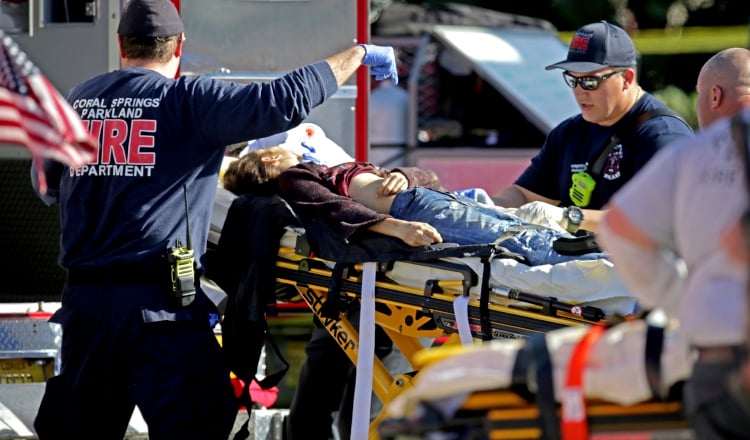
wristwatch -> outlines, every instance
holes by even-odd
[[[573,235],[580,227],[582,223],[584,218],[583,213],[581,209],[575,206],[570,206],[563,209],[563,219],[561,225],[566,230]]]

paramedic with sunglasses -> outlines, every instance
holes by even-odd
[[[562,78],[571,89],[582,113],[564,120],[549,133],[542,148],[514,184],[493,196],[494,203],[504,207],[519,207],[517,214],[525,220],[537,223],[556,224],[573,233],[579,228],[596,232],[603,207],[614,193],[620,188],[662,147],[676,140],[692,136],[692,129],[674,113],[639,86],[636,71],[637,57],[633,42],[624,30],[614,25],[602,21],[584,26],[578,30],[571,41],[566,59],[546,67],[547,70],[562,69]]]

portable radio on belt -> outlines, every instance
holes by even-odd
[[[170,267],[170,276],[172,292],[179,306],[187,306],[193,302],[195,294],[195,288],[194,251],[187,246],[183,247],[181,241],[177,239],[174,246],[169,249],[168,259]]]
[[[578,207],[586,207],[590,202],[593,191],[596,185],[596,180],[586,172],[583,171],[572,174],[572,184],[569,192],[569,196],[572,202]]]
[[[179,306],[188,306],[195,300],[195,267],[194,252],[191,246],[190,229],[189,225],[188,204],[186,186],[182,186],[184,190],[187,232],[187,243],[184,247],[179,239],[174,240],[176,245],[170,248],[167,256],[170,268],[171,291]]]

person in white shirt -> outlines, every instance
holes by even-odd
[[[745,356],[748,268],[732,263],[728,253],[720,251],[724,231],[738,220],[749,207],[743,162],[733,135],[731,115],[739,115],[745,123],[750,124],[750,54],[747,49],[733,48],[720,52],[706,62],[698,76],[696,108],[701,130],[695,138],[676,142],[658,153],[636,177],[615,194],[597,234],[598,242],[609,254],[617,269],[642,307],[648,309],[660,307],[679,319],[681,330],[697,353],[691,378],[684,387],[685,411],[699,439],[750,438],[750,420],[730,396],[727,378],[737,371]]]

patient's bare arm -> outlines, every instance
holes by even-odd
[[[419,247],[442,242],[442,238],[436,229],[427,223],[406,221],[393,218],[387,218],[370,226],[368,230],[401,239],[405,243],[410,246]]]

